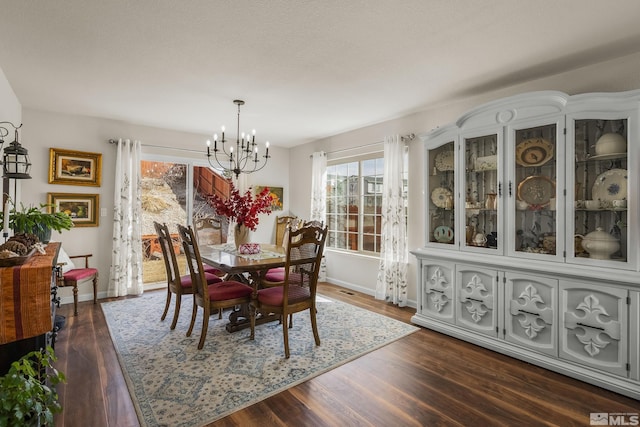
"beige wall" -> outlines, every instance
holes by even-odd
[[[8,121],[16,125],[20,125],[22,114],[22,107],[12,88],[6,78],[2,69],[0,67],[0,121]],[[10,140],[5,142],[12,142]]]
[[[418,135],[454,121],[467,111],[486,102],[521,93],[545,90],[557,90],[572,94],[591,92],[611,92],[640,89],[640,53],[601,63],[500,90],[496,90],[464,99],[452,100],[446,105],[442,105],[408,116],[331,137],[293,148],[290,154],[290,175],[297,178],[291,181],[292,211],[300,216],[309,216],[309,191],[311,184],[309,155],[315,151],[323,150],[329,152],[347,147],[355,147],[380,141],[387,135],[414,133]],[[328,279],[335,283],[373,295],[375,290],[378,264],[379,259],[329,250],[326,253]],[[424,245],[423,208],[424,193],[422,184],[423,154],[421,144],[417,138],[410,144],[408,245],[410,250]],[[409,298],[415,305],[417,272],[415,260],[411,255],[409,273]]]

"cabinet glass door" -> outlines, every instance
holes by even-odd
[[[562,254],[562,242],[557,242],[558,221],[561,217],[563,200],[557,201],[557,162],[558,154],[557,133],[558,127],[556,123],[514,130],[514,180],[509,183],[509,194],[515,197],[513,229],[514,249],[516,253],[556,255],[558,251]]]
[[[499,219],[499,158],[498,153],[499,141],[498,134],[489,134],[484,136],[464,138],[464,154],[465,172],[464,176],[465,204],[465,232],[464,247],[473,248],[486,248],[494,251],[498,249],[498,233],[500,228]]]
[[[454,141],[450,141],[436,148],[428,150],[429,166],[430,164],[428,181],[429,185],[428,216],[429,216],[428,241],[430,242],[453,245],[455,242],[455,145]]]
[[[629,238],[627,213],[628,203],[628,177],[627,162],[628,140],[628,119],[583,119],[574,121],[575,167],[574,175],[575,189],[572,196],[575,209],[574,238],[573,252],[576,259],[591,263],[626,263],[628,259],[628,242]]]

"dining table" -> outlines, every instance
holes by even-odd
[[[199,246],[202,262],[219,270],[226,274],[226,280],[236,280],[252,286],[255,292],[260,288],[262,281],[268,270],[273,268],[284,267],[286,262],[286,255],[283,247],[270,244],[260,244],[260,252],[253,254],[240,254],[235,245],[234,244],[203,245]],[[228,332],[235,332],[250,326],[250,308],[248,304],[243,304],[237,309],[233,310],[229,316],[229,322],[225,327]],[[256,325],[280,319],[274,315],[263,315],[256,318]]]

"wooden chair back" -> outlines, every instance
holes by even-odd
[[[285,239],[285,235],[286,229],[289,224],[298,218],[294,216],[276,216],[276,227],[275,246],[283,246]]]
[[[194,221],[195,234],[199,245],[215,245],[225,243],[222,228],[222,223],[219,219],[212,217],[202,217],[204,218],[199,218]]]
[[[284,292],[287,296],[289,286],[294,285],[299,285],[310,288],[311,293],[311,297],[315,299],[315,294],[317,286],[317,280],[327,234],[327,227],[323,227],[316,225],[305,225],[295,230],[291,229],[288,234],[288,238],[286,243],[285,286]],[[289,298],[284,297],[285,306]]]
[[[190,225],[188,228],[178,224],[177,226],[182,242],[187,262],[187,266],[191,274],[194,291],[198,305],[203,304],[203,299],[207,294],[207,282],[203,265],[196,237],[192,227]]]
[[[154,221],[154,227],[156,231],[163,258],[165,264],[168,286],[172,292],[182,294],[182,287],[180,283],[180,276],[178,263],[171,236],[167,225],[158,223]]]

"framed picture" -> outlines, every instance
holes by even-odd
[[[99,225],[99,194],[58,193],[48,193],[48,203],[52,205],[55,212],[61,211],[67,213],[71,218],[75,227],[93,227]]]
[[[261,186],[255,186],[255,194],[259,194],[265,187],[269,187],[271,198],[272,198],[271,211],[279,211],[283,210],[283,187]]]
[[[89,186],[101,186],[101,168],[102,154],[67,150],[54,148],[50,148],[49,184],[56,184],[80,185]]]

